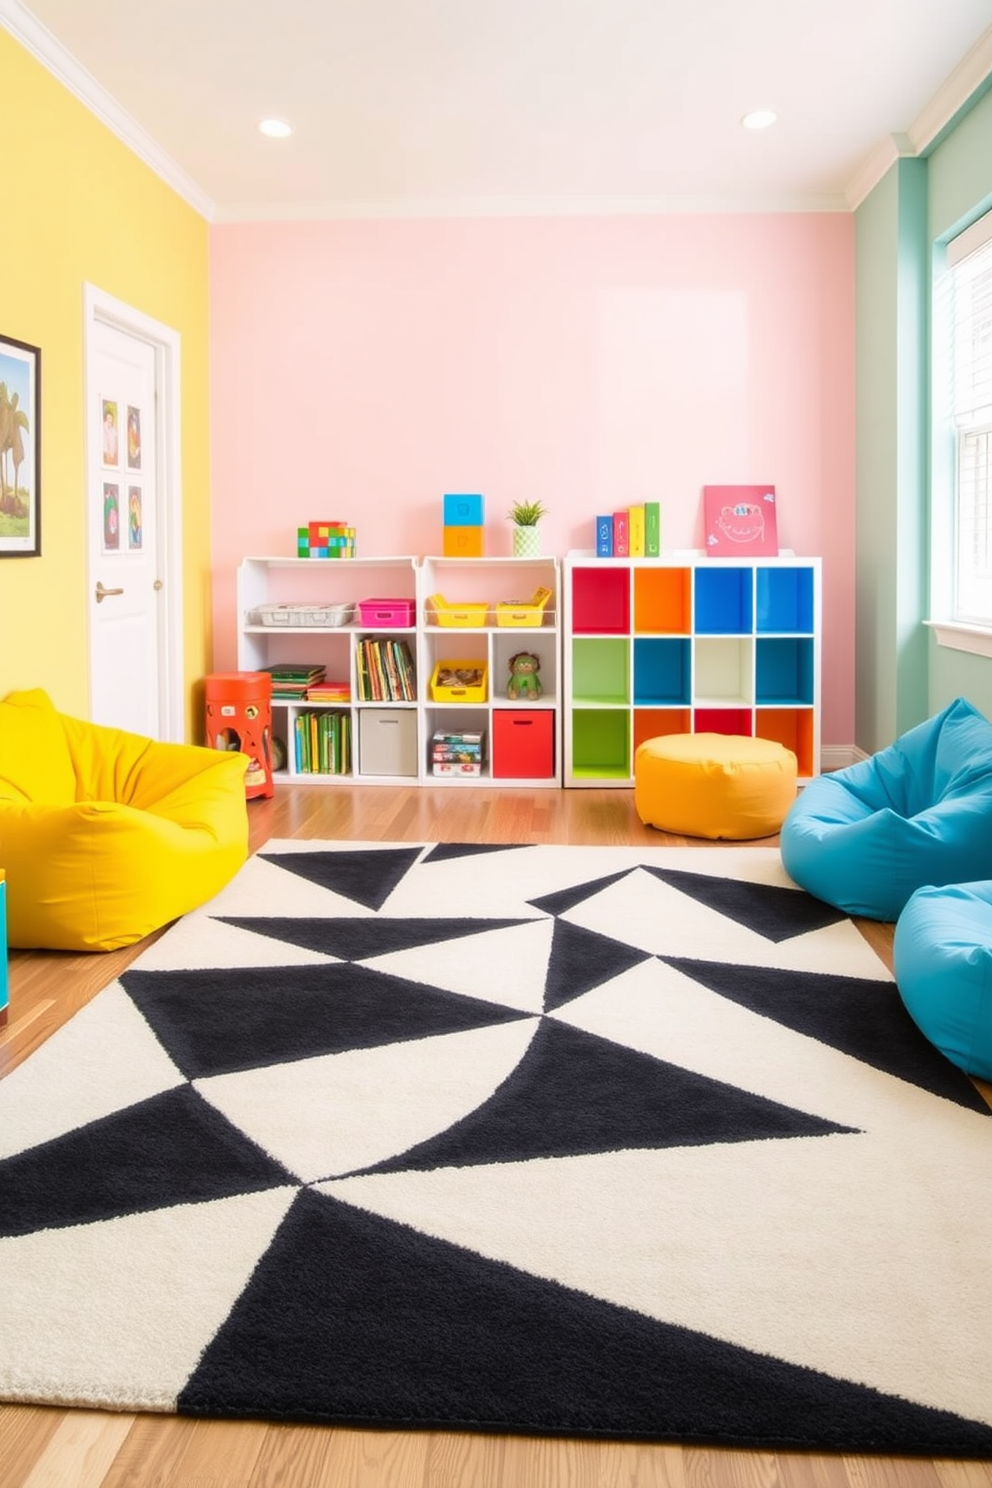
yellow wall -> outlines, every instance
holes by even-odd
[[[0,697],[13,688],[42,685],[62,711],[88,717],[85,491],[83,286],[86,281],[181,333],[184,604],[184,667],[188,739],[200,743],[196,682],[208,671],[211,652],[208,361],[208,227],[206,221],[153,173],[15,41],[0,28],[0,137],[5,141],[3,187],[0,197],[0,333],[41,347],[41,557],[0,558]]]

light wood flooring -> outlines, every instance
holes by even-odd
[[[378,1432],[246,1422],[193,1422],[178,1418],[0,1405],[0,1488],[992,1488],[992,1463],[738,1451],[668,1445],[637,1445],[432,1432]],[[253,851],[272,838],[322,838],[358,841],[457,841],[678,846],[687,842],[640,825],[628,790],[417,789],[293,785],[249,805]],[[128,950],[93,956],[19,951],[10,955],[11,1003],[8,1026],[0,1031],[0,1077],[15,1067],[138,955],[147,942]],[[861,929],[891,967],[891,927],[864,924]],[[3,1278],[0,1270],[0,1328],[3,1323]],[[748,846],[776,845],[773,837]]]

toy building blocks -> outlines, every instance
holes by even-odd
[[[465,558],[484,556],[485,517],[484,512],[484,497],[480,494],[458,494],[450,493],[443,496],[443,556]]]
[[[356,546],[356,528],[340,521],[312,521],[305,527],[297,527],[297,556],[304,558],[351,558],[355,556]]]

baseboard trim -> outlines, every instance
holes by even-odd
[[[825,746],[821,748],[820,757],[820,766],[821,772],[828,772],[844,768],[867,759],[869,756],[854,744],[846,746]]]

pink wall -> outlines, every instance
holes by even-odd
[[[591,547],[596,512],[649,499],[661,500],[665,548],[702,546],[701,490],[704,483],[773,482],[779,494],[779,544],[824,559],[823,744],[845,745],[854,740],[854,388],[853,217],[846,214],[637,218],[386,221],[219,225],[211,229],[213,507],[216,668],[236,665],[235,572],[242,555],[293,554],[296,527],[314,518],[346,518],[357,526],[360,555],[427,554],[441,550],[441,497],[447,491],[479,491],[486,497],[487,554],[510,553],[507,507],[515,498],[541,499],[551,510],[542,527],[545,552]]]

